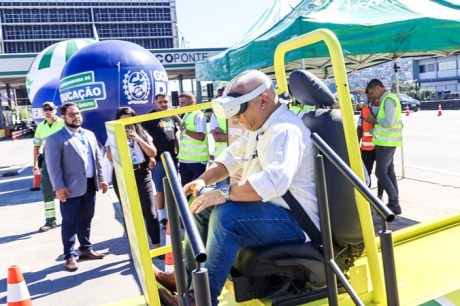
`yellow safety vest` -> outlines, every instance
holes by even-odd
[[[290,110],[297,116],[299,116],[300,112],[306,113],[310,111],[313,111],[317,108],[314,106],[304,104],[302,105],[296,105],[291,107]]]
[[[179,145],[179,153],[177,157],[179,160],[183,160],[197,162],[207,162],[209,159],[209,153],[207,135],[203,141],[196,140],[185,133],[186,130],[193,132],[197,131],[195,124],[195,119],[198,114],[202,114],[202,111],[195,111],[185,115],[185,119],[183,121],[185,129],[182,133],[181,131],[181,139]]]
[[[215,146],[214,157],[218,157],[225,149],[227,146],[227,142],[215,142]],[[227,120],[223,119],[217,119],[219,127],[224,133],[227,133]]]
[[[377,120],[374,127],[373,136],[373,143],[378,146],[397,147],[402,145],[402,129],[403,127],[401,119],[401,105],[396,95],[390,92],[386,92],[380,99],[381,102],[379,111],[376,118]],[[385,104],[388,101],[395,103],[396,109],[395,123],[391,126],[382,126],[378,124],[378,121],[385,118]]]
[[[45,118],[42,123],[38,124],[35,132],[33,142],[34,146],[40,147],[44,148],[46,140],[47,137],[62,129],[63,128],[65,124],[63,119],[59,117],[56,117],[56,119],[51,126],[50,126]]]

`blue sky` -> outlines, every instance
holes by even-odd
[[[218,0],[176,0],[177,17],[179,30],[186,39],[190,48],[230,47],[233,43],[237,42],[263,13],[265,10],[273,5],[274,0],[232,0],[228,1]],[[290,1],[291,4],[297,2],[299,1]]]

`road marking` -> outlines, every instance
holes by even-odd
[[[31,166],[32,164],[33,166],[33,160],[32,160],[29,162],[16,172],[18,172],[18,174],[25,170],[27,168]]]

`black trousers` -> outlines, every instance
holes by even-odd
[[[369,187],[371,187],[371,176],[374,163],[376,160],[376,153],[375,149],[370,151],[361,150],[361,155],[365,168],[366,169],[369,176]],[[377,184],[377,194],[380,198],[383,194],[384,189],[382,185],[378,179]]]
[[[199,163],[181,163],[180,161],[179,166],[179,171],[181,179],[181,182],[183,186],[188,183],[196,179],[202,174],[203,174],[206,169],[206,165],[198,162]]]
[[[148,234],[151,240],[152,244],[160,244],[160,228],[159,223],[156,212],[156,207],[155,196],[153,190],[153,184],[151,176],[150,171],[147,167],[147,165],[145,162],[145,166],[140,167],[140,169],[134,170],[134,173],[138,190],[140,201],[142,211],[147,231]],[[112,183],[116,194],[119,200],[120,198],[119,191],[115,173],[114,171]]]

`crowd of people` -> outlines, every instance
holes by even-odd
[[[41,173],[41,185],[45,214],[45,224],[38,229],[41,233],[57,227],[54,198],[59,199],[62,218],[62,240],[64,251],[65,266],[68,271],[78,270],[77,259],[101,259],[105,256],[93,250],[89,238],[92,219],[94,215],[95,192],[101,189],[105,192],[108,185],[103,176],[102,165],[102,157],[103,151],[91,131],[82,128],[83,117],[77,104],[69,103],[60,106],[61,116],[57,117],[57,107],[51,102],[43,102],[42,107],[44,121],[38,125],[33,141],[34,173]],[[207,118],[201,110],[185,114],[182,118],[176,115],[161,118],[138,124],[126,126],[129,150],[133,167],[146,229],[153,248],[160,247],[160,227],[165,228],[167,220],[162,179],[167,175],[161,161],[161,153],[170,152],[184,185],[197,178],[204,172],[209,161],[213,156],[208,147],[208,134],[215,135],[215,154],[220,154],[226,145],[226,121],[212,119],[211,132],[207,131]],[[153,113],[167,110],[169,105],[168,95],[156,94]],[[117,112],[114,119],[121,119],[136,116],[135,111],[129,107],[121,107]],[[183,92],[179,98],[181,107],[195,104],[195,96],[189,92]],[[120,200],[117,179],[114,172],[111,176],[115,193]],[[105,147],[107,159],[112,162],[110,146],[106,142]],[[80,243],[78,253],[75,249],[75,235]],[[78,184],[81,180],[88,184]]]
[[[311,239],[295,219],[284,196],[289,192],[298,201],[304,211],[319,229],[319,220],[313,164],[314,149],[310,137],[310,131],[298,116],[279,100],[270,78],[258,70],[247,70],[230,81],[222,95],[213,101],[214,113],[210,120],[210,132],[207,128],[207,119],[203,111],[194,111],[181,117],[174,115],[126,127],[129,148],[147,230],[153,247],[158,247],[160,242],[160,227],[166,223],[166,218],[162,179],[166,175],[160,157],[163,152],[170,152],[180,176],[185,195],[194,195],[190,208],[206,246],[208,258],[204,265],[208,270],[212,304],[217,306],[217,300],[234,261],[239,248],[307,242]],[[78,105],[69,102],[61,106],[61,118],[57,118],[55,105],[46,101],[42,108],[46,119],[37,131],[34,142],[34,172],[41,168],[46,223],[39,231],[45,231],[56,227],[53,196],[59,200],[62,218],[62,239],[67,271],[78,270],[77,259],[102,259],[104,255],[93,250],[90,240],[91,221],[94,215],[95,194],[98,190],[107,191],[108,185],[102,174],[101,153],[95,135],[82,127],[83,119]],[[384,190],[388,196],[388,207],[396,214],[401,214],[398,188],[394,171],[393,158],[396,148],[402,145],[401,107],[397,97],[385,88],[380,80],[371,80],[366,89],[370,105],[363,108],[358,125],[358,136],[361,141],[362,158],[369,175],[375,161],[378,184],[378,196],[382,198]],[[227,146],[227,128],[226,121],[234,117],[246,130],[231,146]],[[156,269],[157,280],[168,288],[174,288],[174,275]],[[154,112],[167,111],[169,102],[167,94],[156,94]],[[194,94],[184,91],[179,97],[180,108],[196,104]],[[187,271],[190,275],[195,265],[187,239],[184,255]],[[177,299],[165,290],[160,290],[161,300],[167,305],[177,305]],[[137,116],[131,108],[123,107],[118,110],[115,119]],[[208,142],[210,134],[215,141],[214,161],[207,167],[210,157]],[[228,178],[239,171],[243,174],[239,180],[230,184]],[[200,191],[208,185],[217,185],[216,190],[200,195]],[[114,188],[119,197],[116,176],[112,176]],[[79,243],[79,250],[75,250],[75,236]],[[189,301],[194,304],[193,293]],[[39,165],[39,155],[44,161]]]

